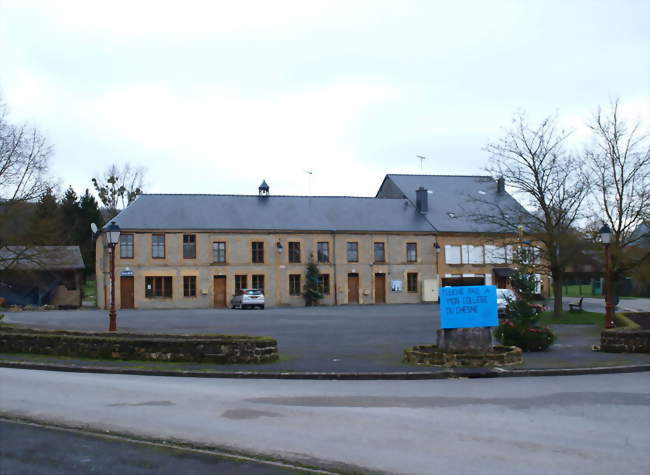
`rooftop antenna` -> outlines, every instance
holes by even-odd
[[[427,157],[420,155],[416,155],[416,157],[420,159],[420,164],[421,172],[423,169],[423,162]]]
[[[311,196],[311,179],[313,172],[308,170],[304,170],[304,174],[305,172],[308,176],[308,195]]]

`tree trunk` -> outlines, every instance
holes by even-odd
[[[563,307],[562,306],[562,282],[561,278],[553,278],[553,286],[554,306],[553,311],[555,317],[559,317],[562,312]]]

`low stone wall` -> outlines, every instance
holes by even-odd
[[[520,364],[523,363],[522,349],[515,347],[495,346],[491,351],[483,353],[454,353],[441,351],[439,347],[435,345],[418,345],[404,350],[404,362],[425,366],[460,367],[487,367]]]
[[[605,352],[622,353],[650,353],[650,330],[631,329],[625,328],[621,329],[615,328],[613,329],[603,330],[601,334],[601,351]]]
[[[0,330],[0,353],[30,353],[62,356],[107,359],[173,361],[182,362],[207,362],[227,364],[272,362],[278,360],[277,341],[269,337],[263,337],[219,335],[172,335],[90,332],[78,332],[29,329],[3,326]]]
[[[612,328],[601,331],[601,351],[605,352],[622,353],[650,353],[650,330],[642,328],[635,320],[639,320],[647,329],[647,324],[648,312],[625,312],[615,314],[615,321],[617,325],[625,325],[621,327]]]

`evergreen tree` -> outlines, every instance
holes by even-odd
[[[88,275],[93,274],[95,266],[95,237],[92,235],[90,225],[94,222],[100,229],[104,223],[98,203],[94,197],[90,194],[87,188],[85,194],[81,197],[79,202],[78,233],[77,238],[80,246],[86,269]]]
[[[319,287],[320,273],[316,264],[312,260],[307,264],[306,273],[306,281],[303,295],[305,300],[306,306],[318,306],[318,300],[323,297]]]
[[[66,192],[60,204],[62,222],[64,231],[64,240],[66,244],[74,245],[79,243],[79,228],[80,212],[79,203],[76,194],[71,185]]]
[[[48,187],[45,192],[41,195],[37,203],[32,222],[30,236],[31,244],[40,245],[59,245],[63,243],[63,226],[61,216],[61,211],[55,194],[52,188]]]

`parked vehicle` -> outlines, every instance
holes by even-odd
[[[497,289],[497,306],[499,315],[503,315],[507,306],[508,302],[518,300],[516,293],[510,289]],[[547,309],[543,304],[529,303],[530,307],[538,314]]]
[[[262,291],[257,289],[242,289],[240,294],[234,296],[231,300],[231,309],[257,308],[264,309],[265,305],[265,299],[264,295]]]

